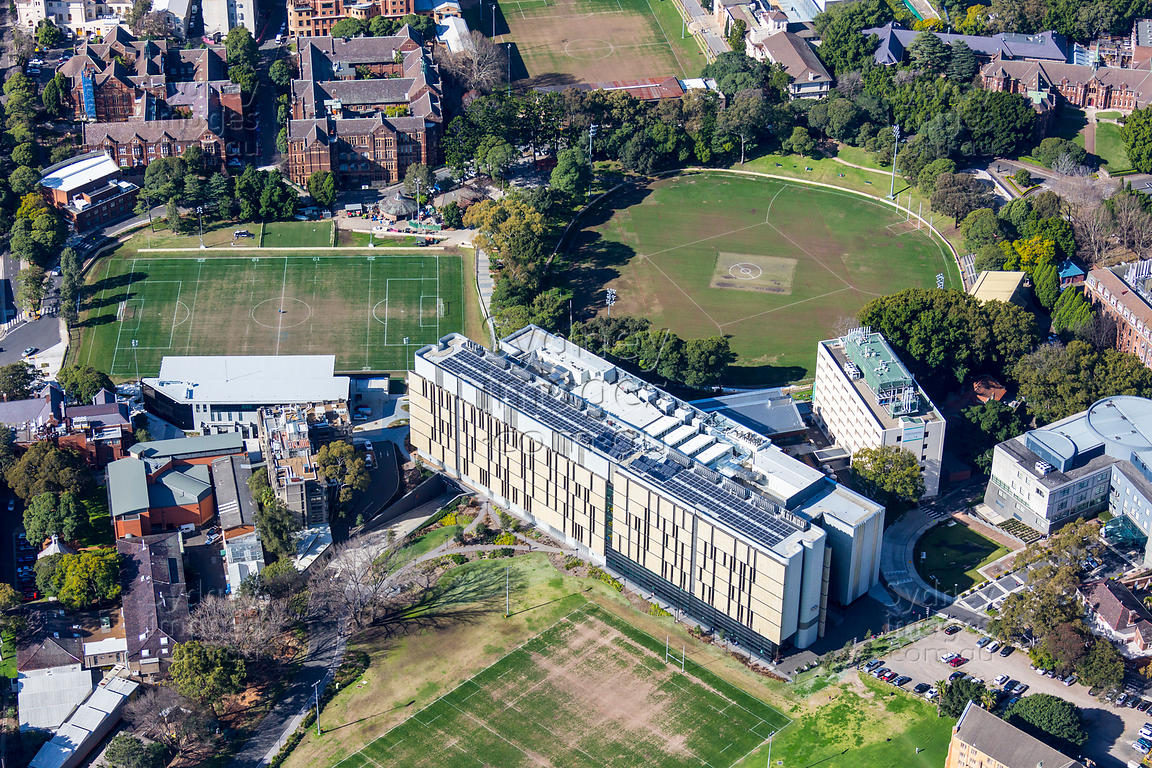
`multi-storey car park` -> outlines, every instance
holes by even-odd
[[[998,444],[994,450],[990,480],[984,498],[987,516],[1017,520],[1045,535],[1066,523],[1106,509],[1138,530],[1137,539],[1152,534],[1152,400],[1129,396],[1112,396],[1098,401],[1083,412]],[[1145,564],[1152,564],[1152,550],[1145,546]]]
[[[877,582],[884,508],[786,454],[768,439],[719,414],[703,412],[560,337],[530,325],[502,340],[497,354],[456,333],[418,351],[410,379],[411,443],[432,466],[562,539],[706,627],[718,629],[755,653],[771,656],[781,645],[810,646],[824,631],[828,599],[848,605]]]

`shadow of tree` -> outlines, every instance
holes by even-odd
[[[437,628],[452,623],[469,622],[502,607],[506,589],[509,594],[525,587],[524,576],[510,566],[507,575],[499,569],[474,567],[451,571],[437,584],[417,594],[413,601],[388,610],[375,618],[372,629],[387,635],[419,629]]]

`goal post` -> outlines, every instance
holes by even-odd
[[[666,635],[665,659],[666,663],[678,664],[681,668],[682,673],[686,671],[686,646],[682,645],[681,654],[677,657],[669,648],[670,637]]]

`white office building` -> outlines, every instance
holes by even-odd
[[[917,459],[923,473],[926,497],[938,495],[946,422],[881,335],[865,327],[838,338],[818,343],[812,407],[816,422],[836,445],[853,454],[864,448],[895,446],[911,452]]]
[[[410,381],[411,442],[428,464],[558,537],[706,627],[717,628],[752,652],[770,656],[780,645],[810,646],[824,631],[829,598],[842,605],[856,600],[877,582],[884,508],[786,454],[769,439],[718,413],[708,413],[657,388],[605,360],[533,325],[504,338],[495,354],[456,333],[418,351]]]
[[[312,406],[329,403],[346,417],[350,382],[348,377],[334,375],[335,355],[286,355],[282,356],[170,356],[163,358],[159,377],[142,379],[143,400],[148,411],[182,429],[206,435],[240,431],[245,438],[256,438],[259,407],[276,405]]]

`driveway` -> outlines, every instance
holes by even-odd
[[[954,670],[938,659],[943,654],[953,651],[971,660],[960,669],[989,683],[1001,673],[1029,686],[1025,695],[1044,692],[1066,700],[1080,707],[1090,739],[1083,749],[1084,755],[1096,761],[1101,768],[1123,768],[1128,760],[1139,758],[1131,746],[1141,725],[1152,720],[1152,713],[1142,713],[1133,708],[1119,708],[1088,695],[1088,689],[1078,683],[1068,687],[1053,679],[1036,674],[1026,653],[1020,650],[1005,658],[975,647],[979,635],[968,630],[949,637],[941,630],[885,657],[885,665],[914,679],[904,687],[911,689],[918,681],[933,684],[948,677]]]

